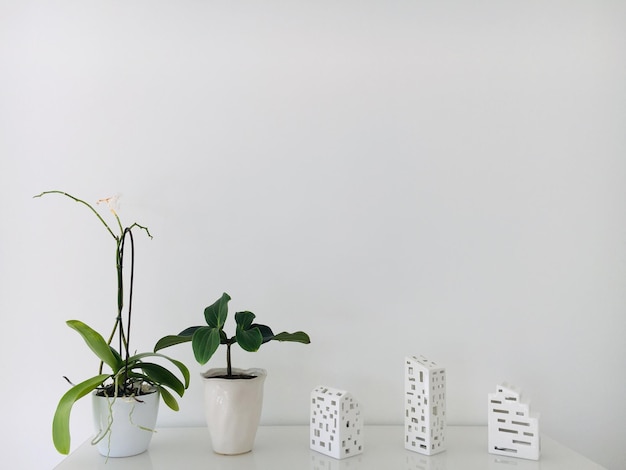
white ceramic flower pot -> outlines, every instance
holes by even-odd
[[[98,441],[96,445],[100,454],[109,457],[126,457],[142,453],[147,450],[155,428],[160,400],[159,391],[133,398],[123,397],[102,397],[92,394],[93,413],[96,436],[93,441]]]
[[[202,375],[204,379],[205,411],[207,424],[214,452],[221,454],[234,455],[248,452],[252,450],[261,415],[263,398],[263,387],[267,372],[262,369],[233,369],[233,374],[245,374],[255,376],[250,379],[228,379],[215,377],[226,374],[226,368],[209,369]]]

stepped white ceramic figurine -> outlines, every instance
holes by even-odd
[[[497,386],[497,392],[488,394],[488,449],[489,453],[534,460],[539,460],[540,452],[539,415],[530,411],[530,404],[523,402],[521,392],[511,386],[505,384]]]

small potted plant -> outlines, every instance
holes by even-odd
[[[158,341],[154,348],[154,352],[173,345],[191,341],[194,355],[197,362],[203,365],[209,361],[221,344],[226,346],[226,368],[215,368],[203,373],[205,392],[205,414],[213,449],[216,453],[231,455],[246,453],[252,450],[253,445],[261,414],[263,395],[263,386],[267,372],[262,369],[250,369],[244,370],[231,367],[231,346],[237,344],[243,349],[250,352],[258,351],[261,345],[270,341],[297,342],[307,344],[311,342],[309,336],[301,331],[293,333],[282,332],[275,335],[268,325],[254,323],[255,314],[248,311],[235,312],[236,327],[234,336],[228,336],[223,329],[228,315],[228,302],[232,299],[226,292],[219,299],[203,310],[206,325],[189,327],[177,335],[165,336]]]
[[[96,444],[99,452],[108,457],[124,457],[141,453],[147,449],[155,426],[160,398],[173,410],[178,410],[178,403],[170,390],[182,397],[189,384],[189,371],[183,363],[155,352],[133,353],[130,345],[131,331],[134,264],[134,252],[133,229],[140,229],[152,238],[148,228],[136,223],[124,228],[114,207],[112,198],[97,201],[108,205],[119,230],[117,235],[94,207],[86,202],[62,191],[46,191],[34,197],[52,194],[63,195],[87,207],[99,220],[113,238],[116,246],[115,257],[117,280],[117,312],[112,330],[107,340],[99,333],[79,320],[68,320],[67,325],[79,333],[87,345],[100,361],[97,374],[71,387],[60,399],[53,419],[52,434],[55,447],[61,454],[68,454],[70,449],[70,415],[74,402],[91,393],[94,413],[95,436],[92,443]],[[130,276],[128,286],[127,318],[123,319],[124,301],[124,261],[126,243],[130,243]],[[164,366],[147,360],[155,358],[174,366],[182,380]],[[105,364],[111,371],[104,371]]]

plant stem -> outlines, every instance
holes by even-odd
[[[125,366],[125,383],[128,378],[128,362],[130,354],[130,333],[131,329],[132,307],[133,292],[134,276],[134,241],[131,229],[127,228],[124,232],[124,239],[127,233],[130,238],[131,246],[130,282],[129,287],[128,314],[127,323],[127,333],[125,343],[126,351]]]
[[[86,206],[97,216],[101,223],[105,226],[107,230],[115,239],[119,241],[118,237],[114,233],[109,226],[95,209],[93,206],[88,203],[65,192],[56,190],[46,191],[32,197],[37,198],[47,194],[60,194],[66,196],[71,199]],[[118,221],[119,224],[119,218]]]
[[[232,376],[231,354],[231,349],[232,341],[229,340],[226,344],[227,346],[227,376]]]

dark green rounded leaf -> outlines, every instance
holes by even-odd
[[[194,332],[198,329],[202,327],[203,326],[191,326],[193,327],[189,327],[179,333],[178,336],[192,336]]]
[[[250,328],[258,328],[260,331],[263,337],[263,343],[270,341],[274,338],[274,334],[270,327],[266,325],[260,324],[252,324]]]
[[[242,312],[237,312],[235,315],[235,320],[238,328],[245,330],[249,330],[255,317],[254,313],[247,311]]]
[[[220,344],[220,329],[209,327],[202,327],[195,332],[192,338],[192,347],[196,361],[203,365],[213,356]]]
[[[232,299],[230,297],[227,293],[223,293],[221,297],[215,302],[211,305],[205,308],[204,313],[205,319],[208,326],[219,329],[223,327],[227,317],[228,309],[228,301]]]
[[[239,345],[245,350],[250,352],[254,352],[259,349],[263,342],[263,337],[260,330],[258,328],[254,328],[245,330],[239,327],[238,327],[236,331],[236,340]]]

